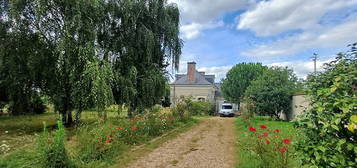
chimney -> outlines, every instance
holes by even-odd
[[[195,77],[196,67],[196,63],[194,62],[188,62],[187,65],[188,70],[187,68],[187,70],[188,82],[193,83],[195,82]]]

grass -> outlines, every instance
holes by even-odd
[[[43,129],[43,122],[46,122],[49,131],[56,129],[56,122],[59,117],[59,115],[50,111],[46,113],[39,115],[13,116],[0,116],[0,145],[5,144],[10,145],[10,150],[5,153],[0,153],[0,167],[13,168],[22,168],[39,167],[39,163],[36,151],[36,134],[40,133]],[[131,161],[149,152],[158,147],[162,143],[174,138],[180,133],[186,131],[197,123],[197,119],[190,119],[186,123],[180,122],[176,123],[175,128],[167,131],[164,135],[158,137],[152,136],[145,137],[141,140],[140,144],[134,145],[121,144],[119,147],[113,148],[113,154],[103,159],[91,161],[89,163],[85,163],[78,159],[78,153],[82,152],[77,149],[79,143],[78,131],[82,129],[82,127],[75,128],[75,127],[66,129],[66,148],[70,157],[78,167],[94,168],[107,167],[114,164],[116,165],[113,167],[123,167]],[[82,113],[81,121],[92,129],[96,129],[98,118],[97,112],[93,111],[86,111]],[[125,111],[119,115],[115,110],[108,109],[108,121],[105,123],[116,123],[120,125],[120,123],[130,122],[126,117]]]
[[[248,133],[248,126],[252,126],[258,129],[260,125],[265,125],[271,130],[278,129],[281,131],[280,134],[283,137],[291,139],[296,142],[298,137],[298,130],[296,130],[291,122],[279,121],[275,121],[272,119],[268,117],[262,117],[258,116],[247,123],[248,122],[243,122],[241,118],[240,117],[236,118],[235,125],[236,125],[237,143],[237,158],[236,167],[239,168],[256,168],[260,167],[260,160],[257,159],[254,152],[249,149],[249,146],[251,142],[251,138]],[[293,163],[297,165],[299,164],[297,163]]]

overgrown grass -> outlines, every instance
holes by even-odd
[[[119,114],[114,110],[108,110],[108,118],[105,122],[98,118],[97,112],[87,111],[82,113],[81,121],[84,122],[81,127],[66,128],[66,140],[65,145],[68,152],[69,159],[78,167],[88,168],[93,167],[94,168],[108,167],[120,161],[119,167],[155,148],[160,144],[169,139],[186,130],[196,123],[197,119],[187,118],[182,120],[178,118],[174,120],[172,116],[162,108],[162,114],[158,113],[150,113],[136,119],[130,120]],[[5,143],[11,145],[11,150],[4,154],[0,154],[0,167],[3,168],[19,168],[41,167],[41,163],[39,153],[36,148],[36,134],[40,134],[43,129],[43,122],[47,123],[51,136],[54,136],[53,132],[57,127],[56,122],[59,117],[57,113],[46,113],[46,114],[30,116],[0,116],[1,123],[0,128],[3,132],[0,138],[0,143]],[[141,150],[131,150],[139,145]],[[165,135],[161,138],[156,138],[161,136],[163,134]],[[133,128],[139,126],[138,130]],[[22,142],[20,139],[26,137]],[[155,130],[150,134],[151,129]],[[151,141],[155,138],[159,140]],[[111,142],[107,143],[108,138]]]
[[[237,157],[236,168],[257,168],[261,167],[261,160],[257,159],[256,154],[250,147],[252,142],[252,138],[258,138],[256,137],[251,137],[249,133],[248,127],[252,126],[258,129],[260,125],[266,125],[270,129],[274,130],[275,129],[280,129],[280,136],[293,140],[293,144],[297,142],[299,137],[299,131],[294,128],[292,123],[283,121],[275,121],[268,117],[263,117],[257,116],[248,122],[243,122],[240,117],[236,118],[236,123],[235,121],[236,126],[237,140]],[[299,167],[299,160],[294,158],[294,163],[290,164],[295,165],[291,167]],[[295,151],[292,148],[291,152]]]

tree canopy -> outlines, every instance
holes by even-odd
[[[240,63],[231,68],[227,74],[225,79],[223,80],[221,88],[222,92],[223,95],[226,100],[239,104],[240,100],[244,95],[246,88],[250,85],[252,81],[258,78],[267,68],[260,63]]]
[[[10,1],[4,0],[0,2],[1,12],[0,34],[1,45],[0,64],[5,66],[0,66],[0,89],[5,91],[14,107],[13,114],[18,111],[24,113],[31,111],[29,107],[34,98],[43,95],[48,95],[56,110],[61,113],[65,124],[72,123],[72,111],[76,111],[76,119],[79,120],[81,111],[87,108],[95,108],[100,112],[108,105],[114,103],[130,105],[130,112],[134,112],[138,109],[149,107],[160,102],[165,93],[165,86],[167,82],[166,67],[171,64],[177,70],[181,53],[182,41],[179,37],[179,11],[176,5],[168,3],[164,0],[79,0],[74,1],[52,0],[36,0],[32,1],[24,0]]]
[[[287,114],[291,109],[291,98],[296,89],[297,78],[291,69],[284,68],[280,67],[273,67],[264,71],[262,75],[255,80],[251,82],[251,85],[247,87],[245,94],[246,99],[248,103],[252,106],[252,112],[261,115],[268,115],[279,119],[281,113]]]

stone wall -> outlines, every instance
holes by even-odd
[[[292,108],[290,113],[286,115],[285,114],[281,114],[281,119],[286,120],[292,120],[296,119],[296,117],[304,113],[304,111],[310,108],[310,102],[307,96],[308,95],[295,95],[292,97],[292,101],[291,108]]]
[[[215,94],[215,89],[213,85],[186,85],[188,86],[182,85],[176,85],[175,88],[172,84],[170,87],[170,99],[172,103],[173,106],[175,102],[175,96],[176,98],[176,102],[182,96],[187,97],[192,96],[193,100],[195,101],[201,99],[205,99],[203,100],[208,101],[213,103],[215,102],[214,98]]]

